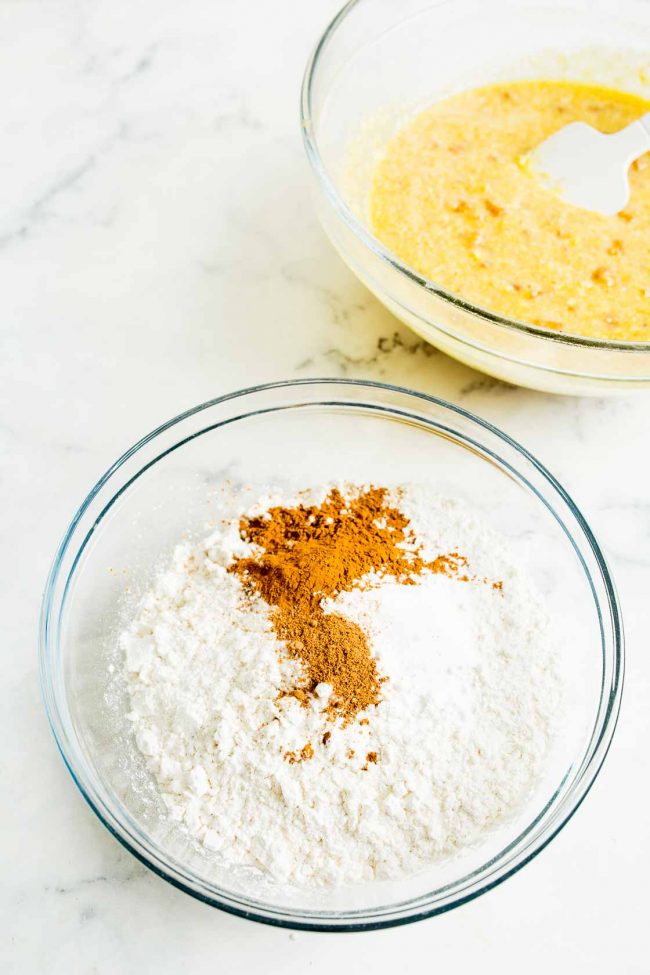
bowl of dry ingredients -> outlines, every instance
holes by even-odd
[[[302,125],[305,144],[315,180],[318,211],[327,234],[347,264],[390,310],[431,343],[470,365],[509,382],[560,393],[596,393],[645,387],[650,383],[650,273],[646,250],[650,231],[650,153],[632,166],[630,202],[622,212],[607,218],[565,203],[540,182],[526,162],[528,153],[555,130],[580,119],[605,132],[616,131],[650,110],[650,7],[638,1],[593,3],[568,0],[541,5],[537,0],[448,0],[442,2],[358,0],[347,5],[325,32],[307,66],[302,95]]]
[[[274,384],[223,397],[181,415],[145,437],[111,467],[77,512],[56,556],[44,596],[41,638],[41,672],[47,712],[61,753],[78,787],[102,822],[127,849],[166,880],[216,907],[269,923],[331,931],[382,927],[430,916],[476,897],[520,869],[560,831],[590,789],[608,749],[619,709],[623,663],[620,611],[607,565],[584,518],[554,478],[517,443],[468,412],[427,396],[380,384],[323,380]]]

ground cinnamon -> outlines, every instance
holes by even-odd
[[[426,563],[410,530],[408,518],[394,505],[386,488],[372,487],[347,497],[334,488],[321,504],[271,508],[264,516],[240,519],[240,537],[258,547],[254,554],[236,559],[228,570],[237,574],[247,588],[258,593],[272,608],[272,620],[278,638],[283,641],[290,656],[304,664],[304,682],[287,692],[306,703],[320,683],[331,685],[332,693],[328,707],[330,714],[349,722],[360,712],[379,702],[382,679],[362,628],[339,614],[323,612],[322,600],[356,587],[371,573],[409,584],[425,570],[456,575],[467,562],[455,552]]]
[[[286,751],[283,756],[285,761],[292,765],[304,761],[310,760],[314,755],[314,751],[311,742],[307,742],[299,752],[293,751]]]

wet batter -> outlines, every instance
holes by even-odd
[[[373,174],[370,196],[370,222],[375,235],[407,264],[441,286],[486,309],[552,330],[614,340],[650,341],[650,152],[635,162],[630,171],[631,198],[626,209],[609,218],[567,204],[541,184],[526,164],[526,154],[555,130],[574,120],[583,120],[605,133],[616,131],[650,110],[650,101],[612,89],[571,82],[537,81],[493,85],[464,92],[436,103],[407,123],[389,143]]]

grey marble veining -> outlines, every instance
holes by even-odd
[[[0,106],[0,285],[3,299],[1,453],[4,652],[0,655],[3,801],[0,805],[0,924],[0,971],[20,975],[246,972],[323,973],[368,964],[378,972],[438,970],[520,972],[646,972],[644,878],[650,868],[648,801],[650,720],[649,585],[650,571],[649,396],[580,400],[515,389],[452,361],[401,327],[349,273],[323,237],[311,205],[297,119],[298,88],[308,50],[337,5],[336,0],[234,3],[229,1],[23,0],[0,5],[0,79],[5,96]],[[193,901],[149,873],[108,835],[78,795],[55,749],[41,706],[36,669],[36,629],[41,591],[56,544],[83,495],[120,452],[157,424],[204,399],[259,381],[317,375],[374,378],[431,392],[468,407],[520,439],[567,485],[607,547],[622,598],[629,638],[628,681],[619,730],[607,764],[587,803],[547,851],[515,878],[484,898],[451,914],[416,926],[363,936],[293,935],[233,918]]]

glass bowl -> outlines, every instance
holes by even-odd
[[[324,229],[348,266],[395,315],[429,342],[471,366],[509,382],[555,393],[600,394],[650,385],[650,343],[605,341],[550,331],[482,309],[419,274],[382,245],[367,227],[367,191],[376,155],[405,117],[453,91],[494,81],[533,78],[568,78],[613,85],[650,98],[650,4],[636,0],[411,0],[351,0],[324,32],[308,63],[302,89],[302,132],[315,183],[317,209]]]
[[[494,427],[456,406],[407,390],[369,382],[309,380],[266,385],[215,399],[167,422],[127,451],[95,485],[73,519],[54,560],[43,600],[40,651],[42,687],[49,720],[64,761],[86,801],[113,835],[154,872],[197,898],[238,915],[288,927],[327,930],[369,929],[403,923],[445,911],[481,894],[517,871],[545,846],[573,814],[596,778],[614,732],[622,688],[623,652],[620,612],[608,567],[588,525],[562,487],[526,450]],[[129,731],[129,707],[116,646],[125,611],[151,581],[156,568],[183,535],[205,531],[215,500],[215,488],[225,481],[255,485],[273,482],[288,488],[340,478],[377,484],[396,482],[427,480],[437,492],[466,501],[508,539],[516,557],[524,561],[548,601],[555,638],[562,643],[570,683],[570,720],[548,764],[547,772],[522,809],[479,844],[408,879],[327,890],[289,888],[223,865],[170,821]]]

